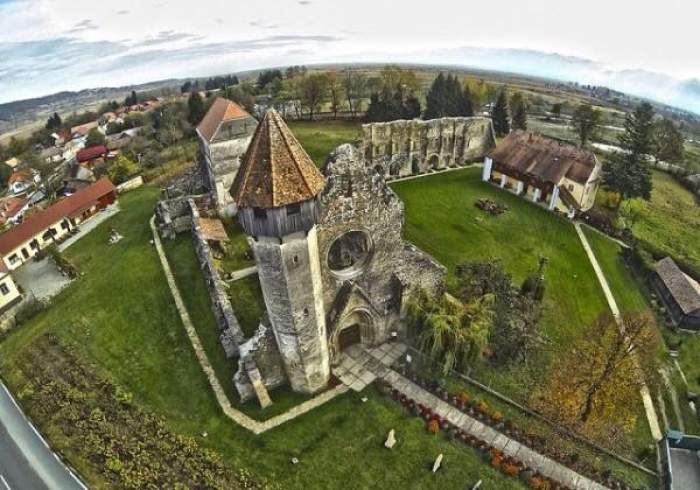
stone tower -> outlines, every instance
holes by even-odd
[[[328,347],[316,227],[319,215],[317,198],[325,186],[325,179],[276,111],[269,111],[258,126],[231,189],[231,194],[237,206],[240,224],[251,240],[267,312],[290,384],[294,392],[313,393],[327,386],[330,372]]]

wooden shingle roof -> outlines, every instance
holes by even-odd
[[[238,207],[251,207],[267,209],[279,207],[312,199],[322,191],[325,185],[325,179],[311,159],[277,112],[270,109],[259,124],[231,189],[231,193]]]
[[[680,307],[684,314],[689,314],[700,309],[700,285],[693,279],[684,273],[669,256],[656,263],[655,268],[657,274]]]
[[[225,98],[218,97],[214,102],[202,120],[197,127],[197,131],[209,142],[213,140],[218,130],[222,123],[233,120],[252,118],[252,116],[237,104]]]
[[[492,150],[487,154],[494,162],[519,173],[533,176],[544,182],[549,182],[557,186],[564,177],[584,185],[587,182],[596,166],[597,162],[595,155],[589,151],[581,149],[576,146],[526,131],[517,130],[512,132],[507,136]]]

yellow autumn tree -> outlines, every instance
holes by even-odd
[[[640,389],[648,374],[654,371],[658,346],[658,336],[654,328],[654,319],[647,313],[628,313],[622,315],[618,322],[611,314],[603,315],[587,329],[582,338],[570,351],[558,353],[549,370],[548,378],[543,388],[536,390],[533,394],[532,404],[544,414],[589,437],[614,444],[634,427],[641,402]]]

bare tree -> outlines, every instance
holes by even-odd
[[[367,79],[364,74],[355,70],[347,69],[343,71],[342,84],[348,104],[348,107],[353,117],[356,117],[359,110],[362,99],[366,97],[368,84]]]
[[[309,115],[309,120],[313,120],[314,114],[319,111],[322,104],[327,98],[328,94],[328,76],[324,73],[313,73],[300,79],[298,86],[299,90],[299,98],[308,111]]]
[[[341,106],[343,97],[343,87],[338,72],[334,71],[329,71],[326,75],[327,77],[328,91],[331,108],[335,119],[337,119],[337,114]]]

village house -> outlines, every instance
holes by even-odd
[[[87,123],[71,127],[70,132],[72,139],[81,138],[85,138],[89,133],[92,129],[100,128],[98,121],[92,121]]]
[[[21,301],[21,294],[12,276],[4,265],[5,264],[0,263],[0,313],[4,313],[5,311]]]
[[[19,221],[30,204],[30,200],[24,197],[9,196],[4,198],[0,199],[0,225],[4,225],[11,222],[13,224]]]
[[[63,184],[62,195],[70,195],[93,184],[96,180],[93,172],[88,168],[78,164],[70,166],[66,175],[63,180]]]
[[[25,218],[23,222],[0,235],[0,256],[5,267],[9,270],[14,270],[37,254],[40,250],[64,238],[79,225],[92,217],[99,211],[114,203],[117,197],[116,188],[109,179],[103,178],[97,182],[59,201],[43,210],[32,214]]]
[[[667,257],[656,263],[654,272],[651,277],[651,281],[666,306],[674,324],[680,328],[692,330],[700,330],[700,284],[682,271],[671,257]]]
[[[570,144],[529,132],[517,130],[509,134],[492,150],[485,155],[482,179],[510,190],[535,202],[544,202],[549,210],[557,210],[572,218],[577,214],[588,210],[593,206],[600,181],[601,165],[593,153]]]
[[[35,169],[26,169],[24,170],[16,170],[9,176],[7,184],[9,193],[15,195],[22,194],[28,191],[28,190],[41,182],[41,176]]]
[[[62,148],[56,146],[52,146],[41,150],[40,155],[47,163],[57,163],[63,160],[63,153],[64,153]]]
[[[96,145],[87,147],[77,152],[76,157],[78,164],[91,169],[103,163],[109,152],[108,148],[104,145]]]

